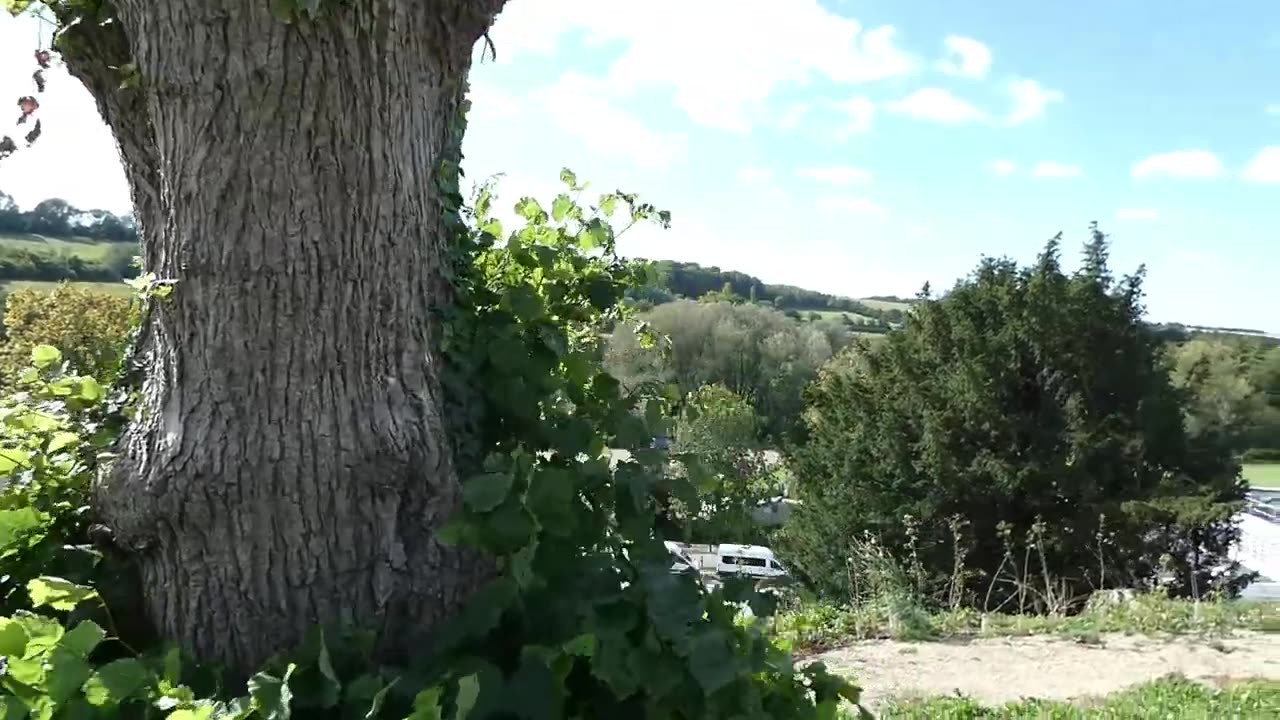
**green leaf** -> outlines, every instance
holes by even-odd
[[[59,642],[58,645],[80,658],[87,658],[106,636],[105,630],[91,620],[84,620],[79,623],[71,630],[65,633]]]
[[[465,481],[462,488],[464,502],[469,509],[475,512],[488,512],[501,504],[511,487],[514,479],[512,475],[508,473],[493,472],[474,476]]]
[[[80,379],[79,391],[77,397],[81,400],[90,403],[95,403],[101,400],[104,396],[103,389],[96,379],[90,376],[86,376]],[[167,287],[165,289],[172,289]]]
[[[34,530],[42,526],[46,520],[37,511],[28,506],[9,510],[0,510],[0,557],[9,554],[10,549],[16,549],[20,540],[24,539]]]
[[[86,699],[94,706],[101,707],[120,704],[148,685],[151,678],[145,666],[134,658],[123,658],[108,663],[99,668],[84,684],[83,688]]]
[[[0,656],[9,657],[22,657],[25,653],[27,642],[27,634],[22,625],[8,618],[0,618]]]
[[[576,174],[568,168],[563,168],[560,173],[560,181],[568,186],[570,190],[580,190],[581,186],[578,184],[578,180]]]
[[[264,672],[257,673],[247,682],[252,707],[259,712],[265,720],[290,720],[293,695],[288,683],[297,665],[290,663],[283,678],[279,678]]]
[[[731,652],[728,639],[722,630],[707,630],[694,636],[689,653],[690,671],[708,696],[733,681],[736,673],[736,659]]]
[[[45,686],[49,697],[56,703],[63,703],[76,694],[90,677],[93,671],[85,660],[64,647],[58,646],[52,651],[47,660],[47,672]]]
[[[618,197],[614,194],[606,194],[601,196],[599,203],[599,208],[601,213],[606,216],[610,216],[615,212],[618,200]]]
[[[27,583],[27,590],[35,607],[48,606],[60,611],[71,611],[82,602],[98,598],[98,593],[93,588],[76,584],[62,578],[43,576],[32,580]]]
[[[46,451],[51,454],[55,453],[67,447],[74,446],[80,442],[80,437],[75,433],[63,431],[54,434],[49,443]]]
[[[24,12],[33,4],[34,0],[3,0],[3,4],[5,8],[11,15],[16,17]]]
[[[432,687],[419,692],[414,698],[413,712],[407,720],[443,720],[441,704],[442,689],[438,687]]]
[[[31,354],[32,364],[39,368],[46,368],[61,362],[62,354],[57,348],[49,345],[38,345],[32,349]]]
[[[476,704],[479,695],[480,685],[478,674],[472,674],[459,680],[457,695],[455,702],[456,710],[453,720],[466,720]]]
[[[552,209],[552,218],[557,222],[563,221],[573,207],[573,200],[566,194],[562,194],[557,196],[553,202]]]
[[[567,472],[553,468],[540,468],[532,477],[526,499],[527,506],[539,524],[551,534],[563,537],[571,533],[575,526],[577,517],[574,511],[581,508],[581,504],[576,502],[576,490],[573,477]]]
[[[547,214],[535,198],[526,197],[517,202],[514,209],[517,215],[525,219],[531,225],[535,226],[545,224],[547,220]]]
[[[25,469],[29,466],[34,454],[33,452],[19,448],[4,448],[0,450],[0,476],[6,476],[12,474],[15,470]]]
[[[168,715],[167,720],[210,720],[214,712],[214,707],[210,705],[205,705],[192,709],[185,708],[176,710]]]

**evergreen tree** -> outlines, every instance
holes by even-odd
[[[807,393],[808,437],[792,458],[804,503],[782,538],[794,567],[823,592],[842,595],[850,589],[845,557],[851,540],[869,532],[919,559],[927,581],[940,584],[955,576],[957,545],[947,520],[959,517],[970,523],[958,546],[966,567],[975,572],[960,579],[966,591],[999,601],[1017,591],[1009,576],[1011,548],[1021,572],[1029,562],[1025,546],[1034,546],[1032,572],[1049,576],[1061,595],[1071,597],[1094,588],[1147,582],[1172,564],[1177,592],[1203,591],[1238,533],[1230,521],[1244,494],[1238,466],[1213,433],[1190,438],[1183,426],[1184,395],[1172,386],[1156,337],[1142,322],[1141,271],[1117,282],[1109,272],[1106,236],[1093,226],[1081,268],[1072,275],[1060,268],[1059,237],[1052,240],[1033,266],[1021,268],[1008,259],[986,259],[942,299],[930,299],[927,290],[903,331],[874,347],[860,346],[827,367]],[[906,515],[921,523],[912,532]]]

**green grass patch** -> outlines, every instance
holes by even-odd
[[[1271,488],[1280,489],[1280,463],[1251,463],[1243,465],[1242,473],[1245,480],[1253,488]]]
[[[1121,601],[1092,604],[1073,616],[985,613],[967,609],[929,614],[910,601],[868,603],[858,607],[844,607],[827,604],[811,604],[779,613],[771,625],[778,642],[797,654],[809,654],[846,645],[856,641],[875,639],[924,640],[983,637],[1008,637],[1053,634],[1083,642],[1095,641],[1103,634],[1115,633],[1160,636],[1226,637],[1237,631],[1280,632],[1280,602],[1246,602],[1213,599],[1196,602],[1148,594]]]
[[[869,299],[860,299],[859,302],[872,309],[886,311],[895,310],[900,310],[904,312],[910,311],[911,305],[907,303]]]
[[[86,260],[97,261],[104,259],[113,248],[122,244],[102,242],[87,238],[60,239],[31,234],[22,235],[0,235],[0,247],[5,247],[36,252],[47,252],[51,254],[67,254],[80,256]]]
[[[71,285],[90,289],[118,296],[130,296],[134,294],[134,289],[122,282],[67,282]],[[22,289],[31,289],[47,291],[55,289],[62,282],[58,281],[32,281],[18,280],[4,281],[0,280],[0,291],[7,293]]]
[[[999,706],[986,706],[967,697],[940,697],[899,701],[883,709],[879,716],[884,719],[945,718],[949,720],[986,719],[1025,720],[1059,719],[1068,720],[1102,718],[1259,718],[1280,716],[1280,682],[1265,680],[1251,680],[1228,683],[1218,689],[1174,675],[1102,698],[1086,698],[1069,702],[1028,699]],[[845,718],[858,717],[853,712],[845,712]]]

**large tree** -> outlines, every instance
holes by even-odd
[[[133,197],[146,269],[178,289],[148,312],[138,352],[146,371],[136,421],[123,441],[120,458],[97,490],[97,509],[119,545],[137,557],[150,614],[162,633],[202,656],[245,669],[300,639],[313,623],[359,620],[393,628],[388,653],[412,647],[461,605],[487,573],[486,563],[436,542],[435,531],[459,506],[459,485],[446,438],[436,320],[450,302],[442,183],[456,182],[460,110],[474,46],[491,25],[504,0],[376,0],[281,3],[264,0],[69,0],[48,4],[64,28],[57,45],[71,73],[85,84],[116,138]]]

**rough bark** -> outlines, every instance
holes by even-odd
[[[221,661],[241,677],[274,652],[294,644],[316,623],[357,623],[382,629],[389,656],[420,645],[438,623],[456,610],[487,572],[486,562],[439,545],[433,534],[459,505],[458,485],[440,412],[439,360],[432,350],[431,314],[448,295],[438,280],[446,249],[437,179],[464,90],[473,44],[490,25],[503,0],[364,0],[347,3],[322,21],[285,24],[270,16],[268,0],[118,0],[118,28],[87,31],[83,50],[65,54],[69,64],[95,95],[118,140],[134,194],[147,269],[177,283],[172,298],[155,306],[145,331],[147,372],[138,417],[124,437],[115,471],[98,484],[95,506],[120,543],[137,555],[150,616],[162,633],[208,661]],[[120,91],[97,63],[122,41],[140,71],[141,89]]]

